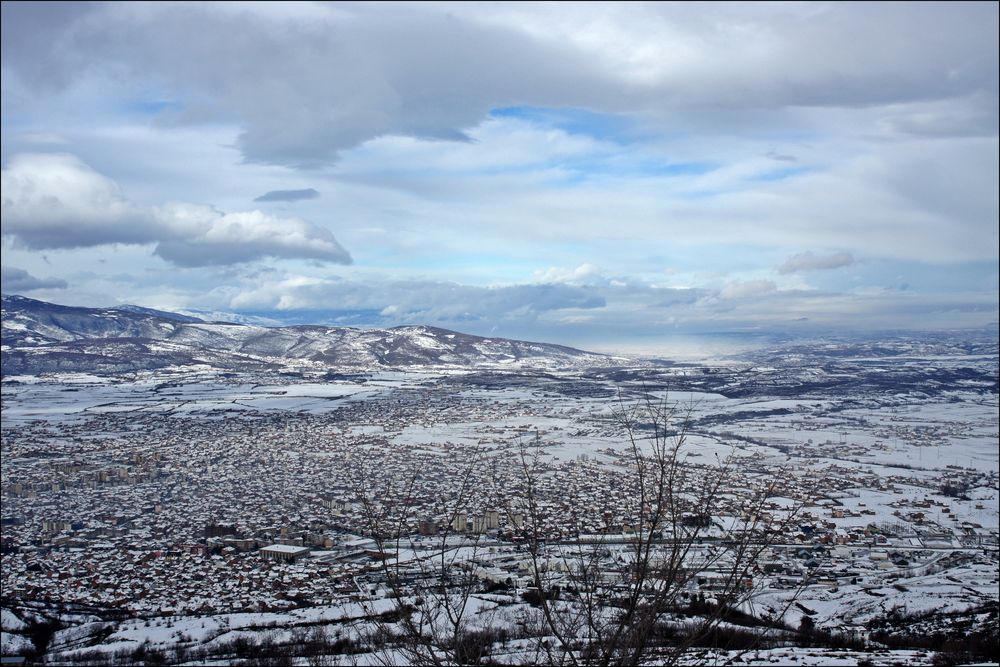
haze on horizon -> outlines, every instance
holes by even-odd
[[[376,326],[427,324],[472,333],[561,343],[591,349],[654,349],[662,341],[705,334],[810,335],[823,332],[997,328],[1000,293],[998,262],[998,4],[990,2],[924,3],[491,4],[469,3],[13,3],[2,4],[2,291],[70,305],[136,304],[159,309],[249,313],[278,322]]]

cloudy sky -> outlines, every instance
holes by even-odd
[[[675,337],[722,333],[802,333],[998,327],[998,5],[994,3],[421,4],[345,3],[4,3],[2,7],[2,291],[74,305],[138,304],[156,308],[246,313],[276,321],[379,326],[421,322],[468,332],[558,342],[603,350],[654,349]]]

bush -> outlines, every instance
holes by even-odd
[[[459,635],[453,648],[455,663],[462,665],[482,665],[491,654],[495,643],[506,640],[508,634],[503,629],[465,632]]]

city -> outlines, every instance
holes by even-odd
[[[997,561],[996,357],[953,355],[951,373],[962,378],[932,394],[910,391],[903,376],[894,395],[809,389],[814,373],[805,367],[776,387],[766,369],[747,377],[747,362],[736,360],[668,366],[604,357],[605,366],[591,367],[592,357],[557,370],[550,359],[460,368],[443,364],[365,370],[334,380],[320,363],[288,360],[282,370],[249,373],[180,366],[109,378],[81,372],[48,376],[5,375],[3,387],[3,580],[6,611],[67,609],[90,622],[55,634],[48,654],[62,660],[140,646],[141,628],[113,618],[153,620],[177,633],[145,649],[211,652],[233,638],[220,628],[193,640],[187,619],[270,618],[290,627],[322,619],[358,642],[377,628],[372,609],[388,610],[444,575],[510,617],[540,585],[574,588],[577,564],[592,561],[608,591],[627,586],[633,577],[635,544],[651,544],[659,559],[685,545],[681,593],[688,600],[732,587],[745,611],[797,628],[805,617],[817,628],[870,636],[871,625],[897,607],[934,609],[937,614],[996,610]],[[654,461],[657,441],[669,449],[674,519],[652,526],[653,503],[644,499],[636,452]],[[750,530],[758,548],[737,586],[726,581],[734,566],[733,544]],[[723,393],[691,390],[708,375]],[[864,376],[844,383],[865,387]],[[885,374],[869,360],[872,376]],[[789,386],[804,394],[789,400]]]

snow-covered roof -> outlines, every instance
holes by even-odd
[[[310,551],[309,547],[280,544],[274,544],[263,548],[261,551],[265,551],[292,554],[299,554]]]

